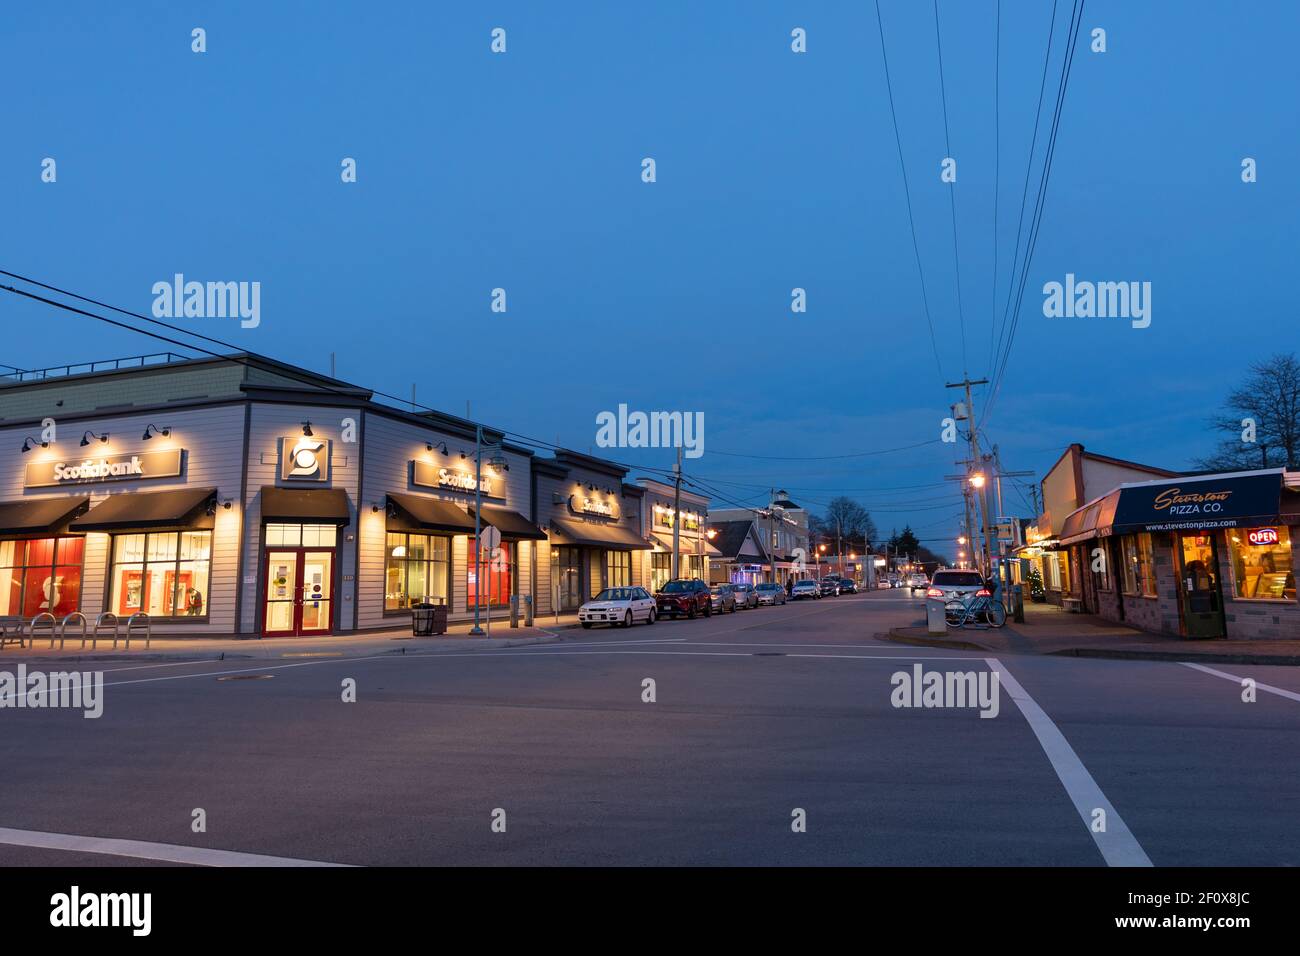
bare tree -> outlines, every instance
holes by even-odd
[[[810,522],[813,531],[833,541],[838,533],[845,543],[854,538],[863,540],[863,551],[867,550],[877,535],[877,529],[868,511],[859,503],[845,496],[839,496],[830,501],[824,516],[814,517]]]
[[[1216,430],[1233,436],[1222,441],[1214,455],[1197,461],[1198,467],[1208,470],[1244,470],[1273,467],[1300,468],[1300,362],[1293,353],[1279,354],[1250,366],[1250,375],[1226,397],[1226,412],[1211,422]]]

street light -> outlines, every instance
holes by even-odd
[[[984,474],[977,472],[970,475],[970,484],[975,488],[983,488],[986,480]]]

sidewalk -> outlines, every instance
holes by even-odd
[[[978,629],[974,628],[950,629],[945,637],[931,637],[924,625],[891,629],[888,639],[902,643],[928,646],[951,647],[1010,654],[1038,654],[1117,659],[1200,661],[1208,663],[1261,664],[1300,666],[1300,640],[1193,640],[1154,634],[1105,621],[1093,615],[1068,613],[1055,606],[1026,603],[1024,624],[1009,622],[1001,628]]]
[[[51,651],[49,637],[40,633],[32,646],[6,645],[0,653],[0,669],[6,660],[22,661],[45,660],[74,661],[181,661],[267,659],[443,652],[505,648],[560,641],[578,626],[575,614],[561,615],[557,625],[555,616],[535,619],[533,627],[510,628],[507,620],[492,620],[491,637],[469,635],[472,623],[450,625],[445,635],[412,638],[410,627],[362,634],[340,634],[310,638],[281,638],[263,639],[154,637],[146,651],[142,637],[133,637],[129,651],[121,643],[114,652],[111,638],[92,649],[88,640],[83,650],[80,635],[69,635],[61,651],[57,639]]]

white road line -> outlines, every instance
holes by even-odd
[[[1234,682],[1240,686],[1243,678],[1201,664],[1189,662],[1179,662],[1184,666]],[[1295,692],[1256,681],[1255,684],[1256,688],[1300,702],[1300,693]]]
[[[346,867],[350,864],[342,864],[161,843],[84,836],[5,828],[0,828],[0,844],[61,851],[99,854],[144,859],[169,863],[216,867]]]
[[[987,665],[999,675],[999,680],[1019,709],[1037,738],[1057,775],[1108,866],[1149,867],[1153,864],[1118,812],[1106,797],[1064,736],[1054,723],[997,658],[985,658]],[[1099,808],[1105,811],[1106,832],[1098,833],[1093,828],[1094,811]]]

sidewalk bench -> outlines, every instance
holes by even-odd
[[[15,616],[0,617],[0,651],[2,651],[5,645],[17,643],[20,647],[26,647],[25,630],[25,619]]]
[[[1070,613],[1082,613],[1083,608],[1081,599],[1070,597],[1066,597],[1062,599],[1062,606],[1064,610]]]

